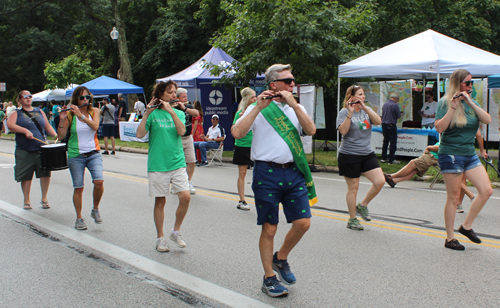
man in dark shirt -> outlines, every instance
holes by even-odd
[[[126,117],[128,112],[128,105],[124,99],[122,93],[118,93],[119,105],[119,110],[118,115],[119,113],[119,121],[126,121]]]
[[[399,108],[399,93],[393,92],[390,96],[390,100],[386,103],[384,105],[382,109],[382,128],[383,136],[382,157],[381,162],[387,162],[387,152],[388,144],[390,143],[388,162],[389,164],[398,163],[400,162],[395,160],[395,156],[397,141],[397,120],[401,117],[402,113]]]

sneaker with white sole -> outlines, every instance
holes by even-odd
[[[83,218],[82,218],[75,220],[75,228],[78,230],[87,230],[87,227],[85,223]]]
[[[190,194],[194,195],[195,193],[196,195],[196,190],[193,185],[192,182],[189,182],[189,188]]]
[[[167,241],[165,237],[161,237],[156,240],[156,250],[159,252],[168,252],[169,250]]]
[[[266,278],[264,276],[263,284],[261,288],[262,291],[271,297],[277,297],[284,296],[288,294],[288,289],[282,285],[282,284],[277,278],[275,274],[274,276]]]
[[[458,213],[464,213],[463,206],[462,205],[458,205],[456,211]]]
[[[247,210],[250,210],[250,206],[245,202],[247,201],[239,201],[238,206],[237,204],[237,209],[249,211]]]
[[[93,218],[96,224],[99,224],[103,222],[103,219],[101,217],[98,209],[93,209],[91,212],[91,218]]]
[[[186,246],[186,244],[182,238],[180,231],[177,231],[177,235],[176,232],[172,232],[170,235],[169,239],[176,243],[176,245],[180,248],[185,248]]]

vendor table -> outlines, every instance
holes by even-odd
[[[434,129],[430,130],[424,129],[398,128],[397,131],[397,146],[395,155],[400,156],[404,156],[417,157],[423,154],[425,148],[429,145],[434,145],[439,139],[439,133]],[[373,150],[377,154],[381,154],[382,152],[383,139],[382,128],[380,127],[372,127],[372,136],[371,141]]]
[[[137,129],[140,123],[141,122],[119,122],[119,127],[120,139],[123,141],[147,142],[148,142],[149,138],[149,131],[144,138],[137,138],[136,135]]]

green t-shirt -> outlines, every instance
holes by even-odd
[[[149,132],[148,170],[148,172],[166,172],[182,168],[186,166],[181,136],[177,132],[172,116],[166,111],[162,109],[156,109],[148,116],[145,129]],[[174,109],[175,112],[181,123],[185,123],[185,117],[184,112]]]
[[[460,101],[464,109],[467,120],[467,124],[461,128],[455,126],[453,127],[448,127],[442,134],[440,141],[440,146],[438,152],[440,154],[454,155],[471,156],[476,154],[474,143],[474,139],[479,126],[479,120],[473,109],[467,104],[467,103]],[[441,99],[438,103],[435,119],[437,120],[443,118],[447,112],[446,105],[444,99]],[[476,105],[481,106],[475,101],[473,101]]]
[[[240,139],[235,139],[235,145],[239,147],[251,147],[253,136],[253,132],[251,131],[250,130],[247,134],[247,135]],[[235,116],[233,123],[234,125],[238,119],[239,119],[242,112],[243,111],[238,111]]]
[[[439,159],[438,154],[438,152],[430,151],[430,152],[434,157],[434,158],[438,160]],[[436,144],[433,145],[435,146],[439,146],[440,144],[439,140]],[[439,152],[439,147],[438,150]]]
[[[2,121],[4,119],[5,115],[5,113],[4,112],[0,110],[0,121]]]

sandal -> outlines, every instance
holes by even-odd
[[[24,204],[23,209],[27,210],[31,210],[32,209],[31,204]]]
[[[47,202],[41,201],[40,204],[41,204],[43,209],[50,209],[50,206],[48,200]]]

